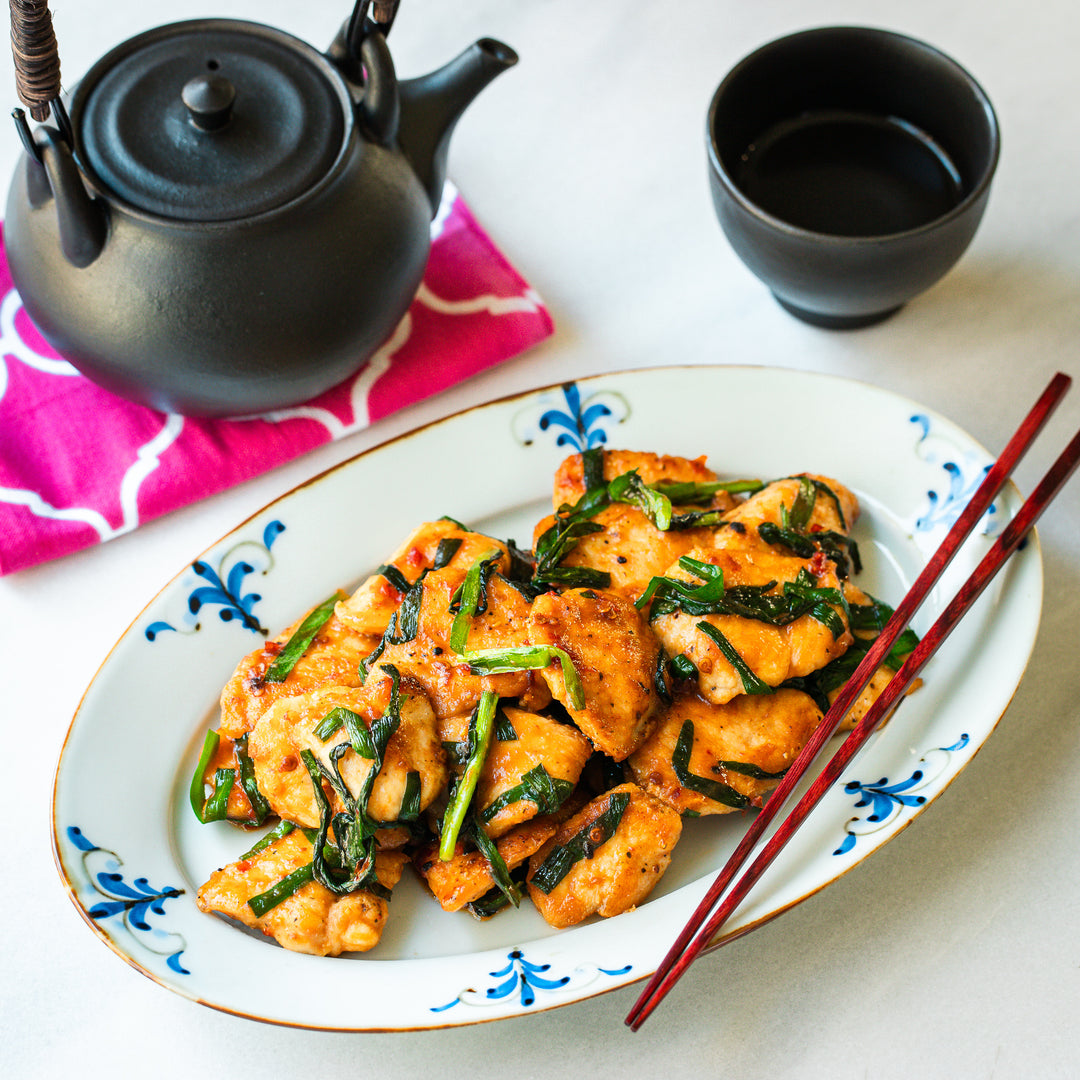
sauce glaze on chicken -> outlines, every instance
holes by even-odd
[[[561,928],[627,911],[646,900],[671,861],[685,819],[758,808],[809,739],[837,691],[886,620],[889,609],[853,585],[859,554],[850,533],[860,510],[855,496],[836,479],[809,474],[769,482],[721,482],[704,461],[625,450],[593,450],[566,458],[554,477],[553,513],[537,523],[530,552],[446,518],[421,524],[351,595],[340,594],[242,660],[222,692],[220,724],[208,737],[192,788],[192,806],[201,819],[272,828],[252,849],[211,876],[198,892],[197,905],[259,930],[288,949],[323,955],[372,949],[391,911],[390,897],[407,865],[447,913],[466,909],[479,918],[530,900],[549,924]],[[860,714],[892,674],[884,667],[854,710]]]

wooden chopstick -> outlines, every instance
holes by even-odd
[[[831,762],[777,834],[785,836],[763,863],[765,852],[773,848],[775,837],[714,915],[708,916],[751,853],[761,835],[776,816],[802,776],[806,773],[966,538],[973,529],[1072,383],[1069,377],[1059,372],[1050,382],[944,540],[925,567],[792,766],[763,807],[628,1014],[625,1022],[636,1031],[695,958],[708,948],[713,936],[841,771],[847,760],[833,768]],[[952,628],[943,623],[982,572],[987,577],[977,586],[980,593],[1075,468],[1079,439],[1075,439],[1005,531],[950,606],[842,746],[834,762],[851,742],[848,761],[914,677],[910,667],[920,651],[925,654],[918,664],[918,671]],[[929,652],[924,644],[936,630],[942,635]],[[1052,492],[1047,485],[1056,474],[1062,474]],[[1006,553],[1002,545],[1007,538],[1015,538]],[[812,792],[817,792],[812,804],[802,808]],[[974,596],[962,607],[964,612],[974,600]]]

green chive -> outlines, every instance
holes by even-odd
[[[586,491],[599,488],[604,485],[604,452],[602,447],[594,447],[582,452],[582,463],[583,483]]]
[[[756,779],[782,779],[786,773],[787,769],[776,772],[769,772],[752,763],[726,760],[718,760],[717,765],[725,770]]]
[[[397,566],[389,565],[382,565],[377,569],[376,573],[380,575],[398,592],[402,594],[406,593],[410,587],[410,583]]]
[[[311,612],[303,621],[274,660],[264,677],[263,682],[280,683],[284,681],[296,663],[307,650],[317,634],[333,614],[339,596],[335,593]]]
[[[493,549],[478,558],[468,570],[460,590],[457,612],[452,624],[450,636],[450,646],[456,652],[460,652],[465,648],[472,619],[477,614],[486,610],[486,592],[488,578],[502,554],[501,549]]]
[[[485,824],[489,822],[504,808],[522,800],[528,800],[536,805],[538,814],[549,814],[557,810],[573,790],[575,785],[571,782],[560,778],[553,778],[547,771],[544,765],[540,763],[522,775],[519,783],[503,792],[481,812],[480,817]]]
[[[271,812],[271,807],[259,789],[254,774],[254,764],[247,751],[248,736],[246,732],[234,745],[234,756],[237,762],[239,779],[254,816],[254,825],[261,826]]]
[[[268,832],[250,849],[240,856],[240,861],[247,860],[258,854],[273,843],[292,832],[296,827],[293,823],[282,819],[275,827]]]
[[[692,680],[698,678],[698,671],[692,660],[684,653],[680,653],[671,660],[670,666],[677,677],[688,680]]]
[[[629,792],[615,792],[610,795],[607,808],[597,817],[584,825],[582,829],[564,844],[554,847],[528,881],[545,895],[549,895],[570,871],[575,863],[584,858],[592,858],[598,848],[613,836],[630,801]]]
[[[303,886],[313,879],[313,864],[309,863],[289,873],[269,889],[251,898],[247,902],[256,917],[261,917],[289,897],[293,895]]]
[[[836,638],[845,631],[843,620],[830,605],[847,606],[843,593],[836,589],[816,587],[812,576],[803,568],[794,582],[786,582],[779,593],[773,592],[778,582],[772,581],[759,585],[725,586],[722,572],[718,567],[684,555],[679,560],[679,567],[703,579],[700,585],[673,578],[655,576],[635,605],[639,610],[650,604],[649,622],[678,611],[695,616],[719,614],[757,620],[776,626],[783,626],[804,615],[809,615],[830,628]]]
[[[670,527],[672,512],[671,502],[668,497],[655,489],[644,484],[636,470],[630,470],[611,481],[608,485],[608,493],[611,500],[636,506],[647,516],[658,530],[667,531]]]
[[[333,815],[321,783],[322,773],[319,763],[310,750],[304,749],[301,753],[301,758],[307,770],[313,786],[313,792],[320,811],[320,826],[313,845],[313,858],[310,869],[313,878],[337,896],[364,888],[378,895],[383,895],[387,892],[377,880],[373,845],[369,843],[365,846],[362,838],[355,835],[360,823],[356,816],[348,813]],[[351,875],[344,878],[334,873],[327,859],[327,841],[331,823],[334,827],[337,855],[343,867],[347,864],[351,870]],[[360,857],[349,858],[356,851]]]
[[[236,778],[236,770],[229,768],[220,768],[215,771],[214,784],[214,792],[206,802],[203,810],[202,819],[204,823],[220,820],[224,820],[227,816],[227,807],[228,799]]]
[[[473,813],[469,822],[469,834],[487,863],[496,887],[513,906],[519,907],[521,895],[519,888],[511,878],[509,870],[496,845],[487,835]]]
[[[421,795],[422,791],[420,772],[409,770],[406,775],[406,781],[397,820],[403,822],[411,822],[418,819],[420,812]]]
[[[659,493],[666,496],[675,505],[698,504],[707,501],[713,494],[722,491],[734,494],[753,493],[762,490],[764,484],[761,480],[742,479],[744,480],[701,482],[657,481],[649,486]]]
[[[432,570],[439,570],[445,568],[462,545],[464,539],[447,537],[440,540],[435,553],[432,565]]]
[[[189,799],[191,807],[196,817],[205,824],[204,807],[206,801],[204,776],[207,768],[217,749],[220,741],[219,732],[210,729],[205,736],[203,746],[189,788]]]
[[[662,647],[658,653],[656,666],[654,670],[653,684],[659,699],[664,705],[670,705],[673,701],[671,689],[668,682],[668,663],[665,651]]]
[[[672,766],[677,778],[682,786],[723,805],[736,809],[742,809],[749,805],[749,799],[728,785],[721,782],[695,774],[690,771],[689,764],[694,738],[694,726],[692,721],[686,720],[683,724],[672,757]]]
[[[495,737],[499,742],[517,741],[518,735],[510,719],[501,706],[496,710],[495,725]]]
[[[817,549],[809,534],[783,528],[772,522],[764,522],[759,525],[757,530],[760,537],[764,542],[785,547],[800,558],[807,559],[812,557]]]
[[[707,635],[717,646],[722,654],[734,668],[741,681],[744,692],[750,695],[765,695],[774,693],[773,689],[760,679],[754,673],[720,630],[708,622],[702,621],[697,623],[697,629]]]
[[[335,707],[323,717],[314,730],[314,735],[324,743],[334,736],[341,727],[344,721],[344,714],[347,710],[343,707]]]
[[[542,670],[557,658],[561,663],[568,698],[572,707],[579,710],[584,708],[585,703],[584,690],[570,656],[561,648],[554,646],[519,646],[458,652],[461,658],[468,665],[474,674],[485,675],[500,674],[521,670]]]
[[[558,581],[552,577],[559,565],[582,537],[603,530],[602,526],[590,519],[610,503],[607,484],[589,489],[573,506],[564,503],[556,513],[554,523],[537,539],[534,550],[535,566],[533,578],[534,588],[549,584],[569,584],[564,580]],[[593,579],[592,584],[598,587],[607,587]],[[585,568],[571,568],[577,570]]]
[[[470,722],[470,755],[463,772],[457,781],[443,817],[438,853],[440,861],[448,861],[453,858],[457,841],[481,772],[494,729],[494,716],[498,698],[492,691],[483,691]]]

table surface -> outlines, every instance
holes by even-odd
[[[479,36],[498,36],[519,50],[523,62],[477,100],[455,135],[450,172],[487,229],[548,302],[558,330],[544,346],[471,382],[269,474],[93,550],[0,580],[0,709],[9,764],[1,802],[14,854],[5,877],[15,892],[2,931],[0,1074],[15,1077],[229,1074],[278,1078],[318,1074],[421,1075],[435,1066],[445,1077],[556,1076],[571,1064],[599,1078],[692,1069],[695,1074],[785,1078],[1073,1077],[1079,1068],[1080,874],[1074,827],[1080,813],[1080,481],[1074,481],[1040,528],[1046,576],[1043,622],[1025,679],[987,746],[926,814],[872,859],[787,915],[697,964],[660,1012],[635,1036],[621,1024],[635,988],[516,1020],[439,1032],[348,1036],[271,1027],[202,1008],[161,989],[124,964],[87,931],[58,881],[49,846],[52,774],[65,732],[82,693],[113,644],[149,598],[195,554],[268,501],[330,465],[419,424],[500,395],[584,374],[670,363],[775,365],[832,373],[873,383],[939,409],[995,452],[1056,369],[1080,376],[1080,205],[1075,192],[1080,166],[1080,19],[1071,3],[1009,1],[772,0],[761,4],[691,0],[673,4],[405,0],[391,39],[400,73],[429,71]],[[884,26],[932,41],[975,73],[997,106],[1004,150],[985,220],[965,258],[939,285],[879,326],[841,333],[813,329],[786,315],[730,251],[711,213],[704,161],[704,113],[712,89],[727,68],[756,45],[787,32],[829,22]],[[68,84],[114,43],[155,24],[209,13],[258,19],[324,45],[346,13],[346,3],[236,0],[210,12],[194,0],[86,1],[53,6]],[[1080,422],[1080,391],[1073,392],[1016,478],[1025,492]],[[0,173],[10,176],[19,147],[11,129],[0,141]]]

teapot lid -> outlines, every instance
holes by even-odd
[[[343,82],[327,59],[297,38],[258,24],[227,20],[196,20],[158,28],[127,41],[101,59],[80,83],[70,108],[80,163],[106,190],[133,207],[175,220],[216,222],[243,218],[275,209],[305,193],[332,169],[351,127],[351,100]]]

